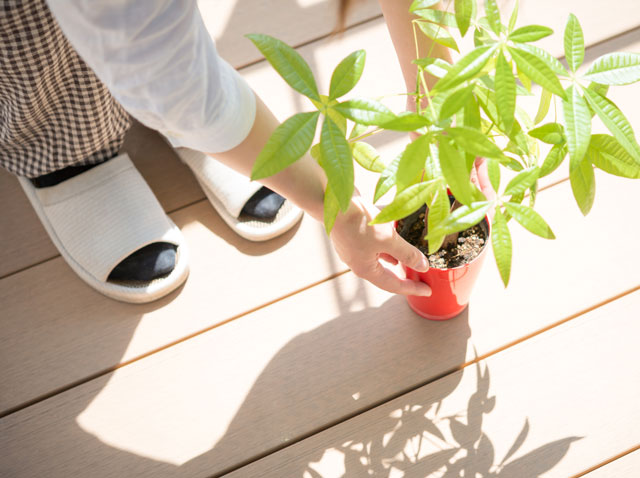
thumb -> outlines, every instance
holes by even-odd
[[[403,264],[419,272],[426,272],[429,268],[429,263],[427,257],[417,248],[413,246],[403,239],[395,230],[390,244],[386,252]]]

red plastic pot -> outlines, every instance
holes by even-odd
[[[471,262],[462,266],[450,269],[443,269],[431,268],[426,272],[418,272],[403,265],[407,278],[414,280],[420,280],[430,286],[432,290],[432,295],[428,297],[418,296],[407,296],[408,304],[418,315],[431,320],[446,320],[454,317],[461,313],[468,304],[472,290],[487,252],[490,234],[490,223],[486,216],[483,222],[486,227],[487,240],[479,255]]]

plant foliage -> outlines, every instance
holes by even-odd
[[[354,190],[354,162],[380,176],[373,201],[395,188],[395,197],[372,222],[388,222],[408,216],[426,204],[429,210],[427,239],[430,253],[437,251],[446,236],[477,224],[493,209],[492,238],[495,260],[506,287],[510,277],[512,248],[509,224],[511,218],[532,233],[547,239],[556,238],[549,225],[534,208],[539,179],[554,172],[569,156],[569,177],[576,203],[585,215],[591,209],[595,194],[594,167],[613,175],[640,179],[640,149],[628,119],[607,96],[609,85],[624,85],[640,81],[640,53],[606,53],[587,67],[582,66],[585,56],[584,35],[577,17],[569,15],[563,38],[568,71],[555,57],[533,43],[554,33],[549,27],[538,25],[517,26],[517,2],[505,26],[496,0],[484,0],[485,17],[479,18],[477,0],[452,0],[453,12],[439,6],[441,0],[414,0],[412,6],[414,35],[425,35],[435,42],[457,51],[459,47],[450,30],[457,30],[462,37],[472,31],[475,47],[461,54],[454,64],[430,56],[413,60],[419,72],[414,93],[416,111],[394,112],[378,100],[362,98],[343,99],[358,83],[365,65],[365,51],[357,50],[340,62],[334,70],[327,96],[320,94],[308,63],[293,49],[278,39],[265,35],[248,35],[274,68],[291,87],[311,100],[314,110],[292,116],[275,131],[254,165],[253,179],[275,174],[303,156],[309,149],[327,174],[328,186],[325,195],[325,227],[329,233],[339,212],[346,210]],[[393,160],[384,160],[365,139],[371,134],[385,130],[417,132],[419,136]],[[475,157],[487,157],[488,175],[497,197],[489,201],[469,180]],[[533,120],[518,106],[518,97],[539,93],[539,105]],[[612,134],[592,134],[592,118],[598,117]],[[562,116],[542,125],[553,103]],[[448,191],[462,206],[452,212],[449,207]],[[439,78],[433,88],[427,89],[426,74]],[[539,142],[551,145],[550,151],[540,158]],[[319,137],[319,143],[312,147],[313,137]],[[500,182],[506,173],[511,180]],[[528,195],[529,205],[522,204]]]

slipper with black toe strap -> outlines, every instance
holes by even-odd
[[[166,215],[149,187],[125,153],[54,185],[47,187],[37,187],[27,177],[18,179],[53,242],[65,260],[79,277],[96,290],[107,296],[124,302],[143,303],[154,301],[170,293],[184,283],[188,275],[188,251],[181,232]]]
[[[265,241],[283,234],[295,226],[303,216],[303,211],[282,196],[240,174],[204,153],[180,146],[176,151],[182,161],[189,166],[210,202],[225,222],[240,236],[251,241]]]

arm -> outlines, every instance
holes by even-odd
[[[217,159],[248,176],[255,160],[279,122],[252,91],[240,75],[218,56],[193,0],[160,0],[136,2],[129,0],[48,0],[51,9],[67,38],[125,109],[143,123],[172,138],[174,144],[211,153]],[[339,215],[330,237],[339,255],[356,274],[391,292],[415,295],[429,295],[431,289],[424,283],[400,278],[380,264],[380,258],[393,262],[399,261],[418,270],[427,270],[427,260],[418,250],[401,239],[390,224],[369,227],[367,223],[377,214],[376,209],[355,194],[347,213]],[[322,170],[308,155],[283,171],[264,180],[264,184],[292,201],[320,222],[323,217],[323,197],[326,179]]]

